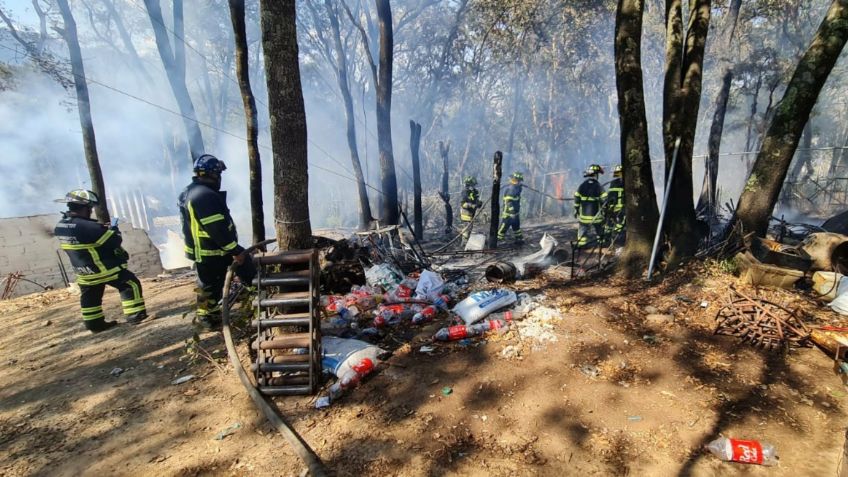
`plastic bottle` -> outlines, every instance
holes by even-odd
[[[374,327],[381,327],[387,325],[394,325],[400,322],[404,317],[410,313],[409,310],[402,305],[398,304],[392,305],[381,305],[376,314],[374,320]]]
[[[449,307],[448,303],[450,299],[447,295],[435,295],[432,299],[432,305],[442,310],[447,310]]]
[[[437,314],[438,310],[435,306],[431,305],[425,307],[413,315],[412,320],[413,324],[420,324],[432,321],[436,314]]]
[[[706,447],[711,453],[723,461],[727,461],[772,466],[779,464],[776,450],[774,446],[770,444],[752,440],[743,440],[721,437],[709,443]]]
[[[396,287],[392,290],[383,295],[383,300],[388,303],[394,303],[408,301],[412,296],[413,292],[413,288],[410,288],[406,283],[401,283]]]
[[[494,320],[488,320],[472,325],[459,325],[442,328],[434,335],[434,339],[440,341],[454,341],[470,337],[481,335],[491,330],[495,330],[504,331],[508,329],[510,323],[503,320],[496,319]]]
[[[341,376],[339,378],[337,382],[330,386],[329,390],[329,394],[331,401],[337,398],[346,390],[355,387],[363,377],[370,373],[374,368],[374,362],[369,358],[363,358],[359,363],[348,370]]]

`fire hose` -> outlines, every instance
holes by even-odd
[[[325,477],[327,473],[321,460],[295,430],[285,422],[278,409],[259,392],[248,376],[243,367],[234,344],[230,328],[229,315],[228,293],[237,264],[234,262],[228,269],[225,279],[222,309],[222,331],[229,359],[239,379],[256,406],[268,420],[291,446],[294,451],[307,467],[309,475],[316,477]],[[271,239],[253,245],[244,251],[245,259],[250,259],[250,253],[260,247],[273,243],[276,239]]]

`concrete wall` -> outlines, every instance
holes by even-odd
[[[74,278],[68,257],[60,249],[58,239],[53,237],[53,229],[62,216],[57,214],[0,219],[0,280],[15,272],[21,272],[26,279],[34,281],[42,285],[63,288],[64,284],[59,267],[60,255],[72,282]],[[130,254],[129,269],[140,277],[154,277],[163,271],[158,249],[153,244],[144,230],[132,228],[128,223],[121,227],[123,246]],[[16,286],[14,297],[40,291],[40,287],[21,280]],[[5,282],[0,287],[1,291]]]

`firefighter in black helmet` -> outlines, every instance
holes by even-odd
[[[185,255],[195,263],[199,291],[197,295],[197,321],[202,328],[209,330],[219,328],[221,323],[221,301],[226,273],[229,265],[235,261],[238,265],[237,274],[245,286],[250,286],[256,272],[252,260],[243,255],[245,249],[238,244],[237,232],[226,202],[226,192],[220,191],[222,172],[227,169],[224,162],[209,154],[204,154],[197,159],[194,165],[195,177],[178,198],[185,244]]]
[[[604,219],[601,206],[601,202],[604,191],[603,187],[598,181],[599,175],[604,173],[603,168],[595,163],[588,167],[584,173],[586,180],[582,183],[574,194],[575,215],[579,220],[577,246],[583,247],[589,244],[591,240],[598,241],[603,234],[603,223]]]
[[[503,199],[503,211],[501,215],[501,224],[497,236],[498,240],[504,240],[506,236],[506,232],[511,228],[513,231],[516,243],[523,243],[523,235],[520,224],[520,203],[524,177],[521,172],[514,172],[509,179],[509,185],[504,188]]]
[[[127,323],[137,324],[147,318],[147,314],[140,281],[127,267],[129,255],[121,246],[122,238],[116,223],[110,226],[99,223],[92,218],[93,207],[99,203],[99,199],[93,191],[79,189],[69,192],[65,198],[57,201],[67,203],[68,211],[63,213],[63,217],[54,229],[54,233],[69,258],[80,289],[80,301],[83,321],[86,328],[94,334],[114,327],[117,323],[113,321],[106,321],[102,305],[103,294],[106,285],[116,288],[120,293],[123,312]]]

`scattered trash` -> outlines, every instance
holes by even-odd
[[[598,367],[594,365],[583,365],[579,368],[581,372],[588,377],[592,378],[596,378],[600,375],[600,371]]]
[[[709,443],[706,447],[707,450],[722,461],[745,463],[769,466],[773,466],[778,464],[778,458],[775,447],[770,444],[752,440],[743,440],[721,437]]]
[[[848,291],[848,281],[844,275],[834,272],[828,272],[818,271],[812,275],[813,288],[822,300],[827,301],[831,301]]]
[[[316,400],[315,407],[317,409],[322,409],[330,406],[331,405],[331,401],[329,396],[321,396]]]
[[[479,251],[484,249],[486,245],[486,234],[474,233],[470,235],[470,236],[465,246],[465,251]]]
[[[192,380],[196,378],[196,376],[192,374],[190,374],[178,378],[172,381],[171,384],[174,385],[178,385],[183,384]]]
[[[509,359],[516,359],[521,357],[521,353],[522,349],[521,345],[508,345],[502,350],[500,354],[502,358]]]
[[[700,304],[701,308],[708,308],[709,306],[709,302],[705,301],[702,301]]]
[[[554,331],[554,324],[562,320],[562,314],[557,310],[549,307],[541,306],[534,306],[522,320],[514,322],[520,338],[523,340],[530,341],[538,346],[559,341],[557,335]]]
[[[655,335],[645,334],[642,338],[645,342],[651,345],[655,345],[658,341],[657,337]]]
[[[484,275],[488,282],[501,284],[504,283],[511,283],[515,281],[517,276],[517,271],[514,264],[507,262],[497,262],[487,267]]]
[[[116,377],[121,375],[124,371],[125,370],[119,367],[115,367],[110,371],[110,375]]]
[[[545,232],[539,243],[541,250],[521,258],[512,261],[517,273],[516,278],[528,278],[540,272],[554,263],[553,253],[559,243],[550,235]]]
[[[632,415],[634,416],[629,416],[627,417],[628,421],[635,422],[643,421],[642,420],[642,416],[636,415]]]
[[[429,270],[425,270],[421,272],[416,288],[415,286],[415,295],[419,298],[426,298],[441,294],[445,284],[443,279],[436,273]]]
[[[506,331],[509,327],[509,323],[502,320],[487,320],[473,325],[459,325],[442,328],[435,333],[434,339],[440,341],[450,341],[463,340],[466,338],[481,335],[491,330],[496,330],[500,332]]]
[[[690,304],[694,303],[694,300],[684,295],[677,295],[676,297],[675,295],[675,300],[685,303]]]
[[[515,303],[517,299],[515,292],[503,289],[476,291],[453,307],[453,312],[460,316],[466,324],[472,324],[483,319],[489,314],[497,310]]]
[[[220,441],[229,436],[237,432],[242,426],[240,422],[237,422],[232,425],[228,427],[217,433],[214,439]]]
[[[453,389],[450,387],[446,386],[442,388],[441,392],[443,396],[448,396],[452,394],[453,393]]]
[[[341,396],[345,390],[355,387],[363,377],[372,372],[376,364],[385,353],[381,348],[362,341],[328,336],[322,338],[323,355],[322,360],[322,369],[338,378],[337,382],[330,386],[326,400],[319,399],[316,403],[316,408],[324,407]]]
[[[366,271],[366,283],[371,286],[379,286],[387,289],[391,289],[398,285],[403,279],[403,274],[395,268],[388,264],[384,263],[383,264],[375,265]]]
[[[431,346],[424,345],[419,348],[419,352],[429,354],[435,351],[435,348]]]

